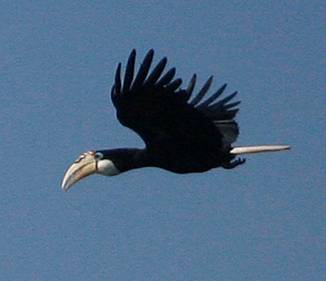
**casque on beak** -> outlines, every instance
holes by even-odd
[[[70,187],[76,183],[80,180],[90,175],[95,173],[97,170],[97,162],[95,156],[95,152],[93,151],[87,151],[89,152],[82,153],[68,169],[65,174],[62,183],[61,187],[64,191],[68,191]]]

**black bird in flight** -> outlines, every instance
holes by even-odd
[[[182,80],[174,77],[176,71],[173,67],[164,73],[164,69],[167,63],[167,58],[164,58],[150,71],[154,53],[153,49],[148,51],[135,76],[135,65],[136,51],[132,50],[127,63],[123,81],[121,81],[121,63],[118,64],[111,93],[111,98],[117,112],[117,117],[121,124],[135,131],[143,140],[146,148],[128,148],[92,151],[82,153],[66,172],[62,184],[62,189],[66,191],[79,180],[94,173],[109,176],[117,175],[132,169],[147,167],[158,167],[178,174],[204,172],[214,168],[221,167],[231,169],[244,163],[245,159],[235,157],[240,154],[286,150],[291,147],[284,145],[272,145],[237,147],[232,146],[239,133],[238,125],[234,119],[239,109],[237,107],[240,101],[232,101],[237,92],[223,98],[220,98],[226,87],[226,83],[205,100],[204,98],[211,85],[213,77],[210,77],[195,96],[191,98],[196,82],[196,74],[192,78],[186,88],[181,88]]]

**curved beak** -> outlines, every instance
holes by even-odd
[[[68,191],[70,187],[76,183],[80,180],[90,175],[95,173],[97,170],[97,163],[95,157],[95,152],[91,151],[82,154],[77,158],[73,164],[69,167],[64,176],[61,187],[64,191]]]

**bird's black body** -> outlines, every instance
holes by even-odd
[[[234,119],[238,111],[237,105],[241,102],[231,102],[237,92],[223,98],[219,98],[226,88],[226,83],[209,97],[204,98],[212,83],[212,77],[209,78],[196,95],[192,96],[196,82],[196,74],[192,78],[186,88],[181,88],[182,79],[175,79],[175,67],[165,72],[164,69],[168,61],[164,57],[157,65],[151,68],[154,52],[153,50],[149,50],[135,75],[135,61],[136,53],[134,49],[130,55],[126,66],[123,81],[121,75],[121,63],[117,67],[114,84],[111,93],[112,100],[117,112],[117,117],[121,124],[131,129],[141,137],[145,144],[144,149],[132,148],[126,148],[96,151],[92,150],[82,153],[73,164],[69,167],[64,176],[61,187],[65,192],[78,181],[94,173],[107,176],[113,176],[132,169],[147,167],[157,167],[179,174],[204,172],[214,168],[221,167],[231,169],[245,162],[242,158],[235,159],[236,155],[288,150],[291,146],[285,145],[232,146],[238,137],[239,131],[238,125]]]
[[[123,81],[121,81],[121,64],[119,64],[116,72],[115,81],[111,94],[112,100],[117,112],[117,116],[121,124],[133,130],[142,138],[146,145],[144,149],[121,149],[100,151],[106,159],[110,159],[121,172],[136,168],[152,166],[162,168],[177,173],[186,173],[203,172],[221,166],[225,168],[232,168],[244,162],[244,160],[233,160],[235,156],[229,153],[231,149],[231,145],[236,139],[239,133],[238,126],[234,119],[238,110],[236,107],[240,102],[229,103],[236,94],[236,92],[222,99],[217,100],[227,86],[224,85],[203,102],[203,98],[212,83],[212,77],[210,77],[195,97],[190,99],[196,83],[196,75],[193,76],[187,88],[181,89],[181,79],[174,79],[175,69],[173,68],[162,74],[168,59],[164,58],[150,71],[154,52],[150,49],[135,76],[135,51],[133,50],[128,60]]]

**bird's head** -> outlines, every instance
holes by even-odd
[[[105,151],[88,151],[81,154],[68,169],[65,174],[62,183],[61,188],[66,192],[69,188],[80,180],[86,177],[95,173],[108,176],[113,176],[119,174],[120,172],[112,160],[109,154],[105,153]]]

